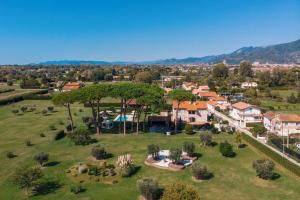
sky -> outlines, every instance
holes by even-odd
[[[300,0],[0,0],[0,64],[20,64],[35,63],[52,60],[94,60],[117,61],[146,61],[159,59],[172,58],[197,57],[229,53],[241,47],[248,46],[262,46],[288,42],[300,39]]]

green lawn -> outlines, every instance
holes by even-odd
[[[163,185],[173,181],[179,181],[193,185],[198,189],[203,200],[208,199],[237,199],[250,200],[258,199],[275,200],[285,199],[294,200],[299,199],[300,195],[299,187],[300,183],[299,178],[277,164],[276,171],[282,177],[273,181],[263,181],[255,177],[255,172],[252,168],[252,161],[264,157],[262,153],[250,146],[236,151],[238,155],[234,158],[223,158],[218,151],[218,146],[211,148],[203,148],[199,146],[199,135],[190,136],[182,134],[174,136],[167,136],[156,134],[126,135],[110,134],[95,136],[98,140],[98,144],[105,146],[108,151],[115,155],[107,161],[113,163],[118,155],[128,153],[132,154],[135,163],[141,167],[140,171],[131,178],[123,178],[119,183],[112,185],[97,183],[82,183],[87,190],[77,196],[71,193],[69,188],[73,183],[65,173],[68,168],[79,162],[84,162],[89,158],[92,145],[84,146],[74,146],[67,137],[59,141],[53,141],[54,131],[49,131],[49,125],[54,125],[60,130],[66,125],[59,125],[60,120],[65,122],[66,114],[64,107],[55,107],[56,112],[46,116],[29,112],[22,115],[14,115],[10,110],[24,106],[35,106],[39,112],[52,103],[45,101],[24,101],[0,108],[0,199],[26,199],[24,192],[11,183],[11,176],[19,166],[32,166],[36,165],[32,158],[38,152],[46,152],[50,154],[50,161],[60,162],[56,165],[43,169],[45,174],[60,181],[64,185],[53,193],[41,196],[30,197],[30,199],[91,199],[112,200],[116,199],[127,200],[135,200],[138,196],[135,181],[145,176],[155,178]],[[147,145],[153,143],[157,144],[164,149],[175,147],[181,148],[183,141],[194,141],[197,145],[197,152],[202,154],[198,162],[205,164],[214,175],[212,179],[199,183],[192,182],[190,168],[179,172],[172,172],[150,167],[143,164],[146,154]],[[77,126],[81,121],[81,117],[89,113],[89,109],[84,109],[84,112],[78,112],[82,105],[74,105],[73,110],[76,114],[75,119]],[[234,136],[226,134],[214,135],[214,140],[218,143],[225,140],[233,143]],[[6,156],[6,151],[12,151],[19,156],[9,160]],[[25,140],[30,140],[34,145],[29,147],[25,145]],[[40,133],[44,133],[47,137],[39,137]]]

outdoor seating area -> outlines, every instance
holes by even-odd
[[[152,155],[148,155],[146,161],[145,159],[145,164],[148,165],[163,169],[167,169],[169,170],[176,171],[184,169],[186,167],[191,165],[197,158],[195,157],[189,157],[186,152],[182,152],[180,159],[181,157],[181,159],[179,164],[175,164],[170,158],[170,150],[160,150],[157,158],[153,158],[153,156]]]

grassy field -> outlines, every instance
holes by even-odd
[[[37,90],[25,89],[23,90],[17,90],[9,92],[1,93],[0,96],[0,100],[1,100],[14,97],[14,96],[28,94],[34,91],[39,91]]]
[[[285,90],[281,89],[275,89],[277,90],[272,90],[272,92],[275,92],[279,94],[282,99],[281,101],[276,100],[269,98],[264,97],[262,96],[264,95],[260,96],[261,102],[262,103],[261,106],[268,109],[271,105],[274,109],[274,111],[285,113],[294,114],[300,114],[300,104],[296,104],[288,103],[285,99],[293,93],[297,96],[297,92],[295,90],[287,89]]]
[[[54,192],[46,195],[30,197],[30,199],[91,199],[112,200],[116,199],[127,200],[137,199],[138,193],[135,182],[142,177],[149,177],[156,178],[163,186],[173,181],[178,181],[194,185],[200,193],[202,199],[241,199],[246,200],[263,199],[285,199],[294,200],[299,199],[300,195],[299,187],[300,183],[299,178],[277,164],[276,171],[281,177],[273,181],[263,181],[255,177],[255,172],[252,168],[252,161],[265,157],[250,145],[243,149],[235,150],[238,155],[234,158],[223,158],[218,151],[218,146],[207,148],[199,147],[199,135],[190,136],[182,134],[174,136],[167,136],[156,134],[126,135],[108,134],[93,137],[97,138],[99,144],[104,146],[114,156],[107,161],[110,163],[114,163],[118,155],[128,153],[132,154],[135,163],[142,167],[132,178],[123,178],[119,183],[112,185],[100,183],[83,183],[86,191],[76,196],[70,192],[70,185],[75,183],[67,177],[66,170],[78,162],[86,162],[90,157],[91,148],[96,144],[84,146],[76,146],[67,138],[57,141],[53,141],[54,131],[49,130],[49,125],[54,125],[60,130],[66,125],[60,125],[60,121],[66,122],[66,112],[64,107],[55,107],[55,112],[44,117],[40,112],[52,103],[45,100],[43,101],[24,101],[0,108],[0,199],[27,199],[24,192],[11,183],[11,177],[16,169],[21,166],[34,166],[33,156],[40,152],[47,152],[50,156],[49,162],[57,162],[56,165],[42,169],[46,176],[60,181],[63,186]],[[153,143],[158,144],[163,150],[175,147],[181,148],[183,141],[194,141],[197,145],[196,151],[202,155],[197,162],[205,164],[214,175],[212,179],[199,183],[192,182],[190,168],[179,172],[172,172],[150,167],[143,164],[146,154],[147,145]],[[11,110],[22,106],[34,106],[38,109],[36,113],[30,112],[20,115],[14,115]],[[81,117],[89,114],[89,110],[84,108],[84,112],[78,112],[82,105],[74,105],[73,110],[77,127],[81,121]],[[226,134],[214,135],[214,139],[217,143],[227,140],[233,144],[234,136]],[[6,152],[13,151],[18,156],[12,159],[6,158]],[[29,147],[25,145],[25,140],[30,140],[34,145]],[[44,133],[47,137],[39,137],[40,133]]]

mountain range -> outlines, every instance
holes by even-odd
[[[94,61],[72,60],[46,61],[38,64],[49,65],[65,65],[70,64],[74,65],[78,64],[95,64],[99,65],[120,64],[198,64],[207,63],[212,64],[221,62],[225,61],[229,64],[237,64],[244,60],[252,62],[269,63],[285,64],[294,63],[300,63],[300,39],[295,41],[287,43],[273,45],[262,47],[243,47],[231,53],[227,54],[215,55],[200,57],[191,57],[180,59],[175,58],[149,61],[134,62],[126,61],[111,62],[105,61]]]

